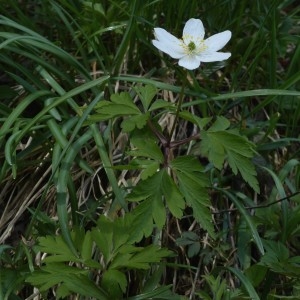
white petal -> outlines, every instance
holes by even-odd
[[[187,55],[178,60],[180,61],[178,63],[178,64],[183,67],[189,70],[192,70],[198,68],[200,65],[200,60],[195,56]]]
[[[171,42],[175,42],[179,40],[174,36],[165,30],[166,29],[160,28],[154,28],[154,33],[156,40],[163,40]]]
[[[186,44],[190,44],[188,43],[192,40],[194,42],[201,40],[204,38],[205,31],[204,28],[202,21],[198,19],[193,19],[193,18],[187,21],[183,30],[183,39],[185,43]]]
[[[173,58],[177,58],[177,59],[183,56],[184,54],[184,49],[182,46],[182,41],[176,38],[176,37],[169,33],[165,30],[161,28],[155,28],[154,31],[155,36],[156,40],[152,40],[153,45],[163,52],[167,53],[169,55]]]
[[[167,43],[162,41],[152,40],[153,45],[161,51],[171,56],[172,58],[177,59],[178,59],[185,55],[185,54],[183,50],[179,45]]]
[[[231,31],[227,30],[227,31],[222,32],[214,35],[205,40],[205,45],[208,47],[209,51],[217,51],[221,49],[227,44],[231,37]]]
[[[231,53],[215,52],[210,52],[206,53],[202,53],[199,55],[197,55],[198,59],[203,62],[207,62],[222,61],[228,59],[231,55]]]

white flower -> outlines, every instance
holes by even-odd
[[[154,28],[155,40],[151,40],[155,47],[171,56],[172,58],[179,59],[178,65],[190,70],[198,68],[201,62],[205,62],[222,61],[228,59],[231,55],[231,53],[217,52],[227,44],[231,37],[231,32],[228,30],[214,35],[204,40],[204,36],[205,32],[203,24],[200,19],[193,19],[188,20],[184,27],[182,39],[178,39],[164,29],[160,28]]]

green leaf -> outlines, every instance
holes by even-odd
[[[208,156],[209,161],[213,163],[216,168],[221,169],[226,158],[227,158],[230,167],[235,175],[239,171],[244,180],[257,192],[259,192],[259,185],[256,176],[256,171],[254,165],[251,160],[255,153],[255,145],[242,136],[238,134],[238,132],[231,130],[226,130],[229,125],[229,121],[223,117],[219,117],[215,123],[206,131],[202,131],[202,140],[200,150],[202,154]]]
[[[128,229],[124,225],[124,221],[121,219],[117,219],[113,221],[110,220],[104,216],[100,216],[99,221],[98,219],[97,226],[92,231],[92,235],[93,239],[103,254],[106,264],[110,262],[116,254],[121,246],[127,243],[129,238]]]
[[[158,171],[160,166],[159,162],[151,160],[144,159],[140,159],[136,158],[138,159],[133,159],[130,163],[130,168],[135,169],[140,169],[142,170],[141,175],[140,174],[142,180],[144,180],[153,175]]]
[[[142,202],[133,210],[132,214],[134,219],[132,223],[132,228],[138,230],[134,232],[136,241],[140,241],[141,240],[143,236],[148,237],[152,234],[154,226],[153,222],[152,209],[152,204],[151,200],[146,200]]]
[[[127,253],[120,253],[118,257],[114,260],[110,266],[110,268],[117,269],[123,268],[136,269],[149,269],[151,263],[157,263],[161,261],[161,259],[172,255],[172,252],[169,250],[160,248],[156,245],[150,245],[144,248],[137,247],[129,248],[129,252],[128,250]]]
[[[159,146],[157,145],[157,141],[153,135],[149,134],[149,135],[144,131],[135,131],[131,139],[131,142],[134,147],[135,148],[127,153],[131,154],[133,156],[141,156],[150,158],[160,163],[162,163],[164,159],[164,157]]]
[[[145,180],[139,182],[137,186],[133,190],[131,194],[129,194],[128,199],[130,201],[142,201],[147,203],[146,205],[151,213],[151,217],[154,221],[158,228],[162,228],[165,223],[166,219],[166,213],[165,208],[163,204],[162,198],[163,194],[161,190],[161,186],[162,178],[163,173],[160,171]],[[149,219],[146,223],[150,224]],[[148,215],[149,218],[149,214]]]
[[[77,293],[83,296],[90,297],[101,300],[106,300],[110,299],[107,294],[103,290],[96,286],[96,284],[90,280],[87,276],[84,276],[80,274],[79,276],[67,276],[67,277],[64,281],[64,283],[70,291],[71,290],[73,293]]]
[[[287,247],[282,243],[279,241],[275,241],[267,240],[263,242],[264,247],[266,251],[265,255],[261,258],[261,263],[266,265],[270,265],[275,262],[284,262],[288,260],[289,256],[289,251]]]
[[[226,281],[221,279],[222,278],[218,275],[215,279],[215,277],[211,275],[204,275],[203,277],[207,282],[210,287],[211,291],[213,295],[213,299],[215,300],[219,300],[224,299],[224,295],[226,291],[228,288],[226,284]]]
[[[148,118],[149,120],[149,115],[148,113],[146,114],[142,114],[131,116],[125,119],[121,124],[121,126],[125,133],[126,132],[130,132],[134,130],[135,128],[142,129],[147,123]]]
[[[166,200],[167,205],[171,212],[173,216],[177,218],[181,218],[183,213],[183,209],[185,208],[185,202],[183,197],[179,190],[174,182],[164,169],[163,171],[162,181],[161,184],[162,192]]]
[[[171,251],[166,249],[160,248],[156,245],[150,245],[146,247],[142,250],[143,251],[138,252],[132,257],[128,263],[128,267],[133,268],[142,269],[146,269],[150,268],[150,263],[156,263],[160,262],[163,258],[171,256],[174,253]]]
[[[215,189],[220,191],[220,192],[225,194],[235,205],[239,211],[243,216],[245,221],[249,228],[255,242],[259,250],[262,255],[264,254],[264,250],[261,238],[256,228],[257,226],[250,214],[245,208],[241,201],[233,194],[227,191],[226,189],[217,188]]]
[[[228,151],[228,162],[232,170],[235,175],[237,174],[237,171],[239,171],[244,180],[259,194],[260,190],[258,182],[256,177],[257,173],[255,169],[255,167],[251,160],[247,159],[247,157],[233,151]]]
[[[165,100],[159,99],[157,100],[150,106],[149,111],[152,111],[164,108],[167,108],[171,110],[174,109],[174,105],[173,107],[172,103],[166,102]]]
[[[133,109],[135,109],[139,111],[137,107],[134,103],[133,100],[128,92],[123,92],[119,93],[111,95],[111,99],[112,103],[116,104],[120,104],[125,105],[132,108]]]
[[[249,268],[245,270],[245,274],[246,276],[251,282],[254,287],[258,287],[265,279],[268,271],[268,269],[266,266],[258,265],[260,264],[256,264],[249,267]]]
[[[211,204],[210,203],[207,190],[208,180],[206,176],[202,171],[203,168],[195,158],[191,156],[187,156],[183,157],[179,157],[175,159],[170,163],[170,167],[174,170],[179,183],[179,189],[185,199],[187,203],[193,210],[193,214],[195,218],[212,237],[215,236],[210,210],[209,208]]]
[[[98,114],[96,116],[101,120],[106,120],[121,116],[134,115],[136,115],[140,113],[136,106],[134,107],[128,106],[124,104],[117,104],[107,101],[101,101],[99,105],[97,110]]]
[[[180,117],[196,125],[202,130],[203,130],[206,125],[212,120],[212,117],[202,118],[199,117],[192,113],[188,111],[183,111],[179,113]]]
[[[153,85],[146,85],[144,86],[136,86],[134,89],[137,93],[143,105],[144,111],[147,112],[150,105],[150,104],[157,93],[157,90],[155,86]]]
[[[128,300],[146,300],[150,299],[167,300],[183,300],[187,299],[183,296],[178,295],[172,292],[172,285],[163,285],[138,295],[128,298]]]
[[[121,299],[123,294],[126,290],[127,284],[127,280],[125,274],[115,269],[108,269],[103,275],[101,282],[101,286],[108,294],[110,299]]]
[[[206,187],[209,185],[209,181],[207,177],[203,172],[204,172],[204,168],[203,167],[195,157],[186,155],[188,156],[179,156],[175,158],[175,159],[171,161],[171,167],[172,167],[176,170],[182,171],[183,172],[187,174],[192,173],[190,174],[197,173],[200,177],[201,175],[201,181],[200,179],[199,183],[202,187]]]
[[[216,120],[209,129],[208,131],[216,132],[217,131],[223,131],[229,128],[230,124],[230,121],[224,117],[222,116],[218,116]]]
[[[157,172],[157,173],[143,181],[139,181],[137,185],[133,188],[132,192],[127,196],[127,200],[136,202],[140,201],[145,200],[154,196],[158,193],[161,194],[160,189],[160,185],[162,181],[162,177],[163,175],[162,171]]]
[[[128,201],[147,201],[147,205],[148,209],[150,209],[152,217],[156,225],[160,228],[165,224],[166,216],[165,205],[164,207],[163,199],[165,199],[168,207],[173,215],[178,218],[182,217],[183,210],[185,206],[185,202],[183,197],[176,185],[169,175],[165,169],[158,172],[145,180],[140,181],[134,188],[132,192],[128,196]],[[148,219],[148,224],[152,223]]]
[[[230,267],[227,267],[227,269],[235,275],[241,282],[244,286],[250,297],[250,299],[256,300],[260,300],[260,298],[256,292],[253,286],[247,277],[238,269]]]
[[[77,262],[81,260],[73,254],[69,247],[64,240],[62,236],[45,236],[47,237],[43,237],[39,238],[38,246],[36,246],[39,251],[44,252],[50,254],[54,254],[46,257],[45,260],[47,262],[53,262],[72,261]]]
[[[91,118],[95,118],[98,120],[106,120],[111,119],[117,117],[131,115],[137,115],[141,114],[140,110],[138,108],[134,103],[130,95],[126,92],[123,92],[119,94],[113,94],[111,97],[111,101],[101,100],[95,107],[95,109],[97,113],[92,116],[91,117]]]
[[[88,275],[89,271],[65,265],[65,263],[47,263],[46,265],[41,267],[41,269],[33,272],[26,280],[28,282],[34,285],[39,286],[40,291],[45,291],[54,286],[63,282],[65,282],[80,275]]]
[[[144,215],[154,220],[155,224],[160,228],[164,225],[166,216],[165,208],[163,204],[162,197],[166,200],[168,206],[172,214],[178,218],[182,216],[182,213],[185,206],[184,198],[188,205],[192,207],[195,217],[209,233],[213,236],[213,227],[211,221],[211,215],[209,209],[210,204],[207,192],[208,181],[206,175],[202,172],[203,168],[196,159],[190,156],[180,157],[173,160],[170,165],[172,169],[174,169],[179,182],[179,190],[178,188],[165,169],[161,170],[152,176],[138,183],[133,189],[127,198],[130,201],[145,201],[139,205],[147,206],[148,211]],[[150,227],[151,222],[148,218],[148,230]]]
[[[201,177],[197,177],[196,175],[187,174],[179,171],[177,171],[176,175],[178,179],[179,183],[179,188],[185,198],[187,203],[193,210],[193,215],[197,221],[201,224],[204,229],[207,230],[211,237],[214,238],[215,236],[211,215],[210,208],[210,203],[207,191],[207,189],[202,187],[199,183],[201,181]]]
[[[92,236],[90,231],[87,231],[85,234],[84,238],[82,242],[81,255],[84,260],[90,260],[92,256],[92,252],[93,244]]]
[[[64,299],[71,294],[71,292],[67,287],[65,284],[61,284],[57,287],[56,294],[56,298],[59,299]]]

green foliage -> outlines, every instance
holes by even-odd
[[[57,292],[57,299],[65,297],[73,293],[77,293],[89,297],[93,297],[99,299],[108,299],[106,293],[101,289],[94,284],[88,277],[88,270],[82,270],[78,268],[67,266],[63,263],[48,263],[47,265],[42,267],[41,270],[35,271],[32,275],[28,277],[27,281],[32,284],[39,287],[41,292],[45,292],[49,289],[54,286],[59,285]]]
[[[182,216],[182,210],[184,209],[185,205],[182,195],[170,177],[165,170],[161,170],[154,175],[147,179],[139,182],[139,183],[133,191],[127,198],[130,201],[142,201],[147,203],[142,206],[146,206],[148,211],[147,215],[149,219],[147,220],[145,215],[144,217],[145,223],[151,225],[153,219],[155,224],[161,229],[165,225],[166,219],[166,213],[164,204],[162,199],[165,199],[167,205],[173,215],[179,218]],[[150,232],[150,228],[145,232]]]
[[[150,112],[163,108],[169,107],[169,104],[159,99],[153,102],[154,97],[156,96],[157,92],[156,88],[152,85],[147,85],[145,86],[138,86],[134,89],[139,97],[139,99],[142,103],[143,111],[141,111],[137,104],[134,101],[131,96],[129,92],[122,92],[119,94],[115,94],[111,95],[111,101],[102,100],[95,108],[96,113],[89,117],[89,123],[105,120],[109,120],[113,119],[117,117],[126,117],[121,124],[122,129],[126,132],[132,132],[135,128],[140,129],[144,128],[146,124],[150,117]]]
[[[86,232],[80,229],[72,232],[72,240],[78,251],[78,256],[75,256],[64,240],[62,236],[51,236],[41,237],[35,250],[49,254],[43,261],[43,265],[32,273],[26,280],[33,285],[38,286],[41,292],[45,292],[50,288],[58,285],[57,298],[65,297],[73,293],[77,293],[81,295],[98,299],[121,299],[123,294],[125,294],[128,287],[128,281],[125,273],[129,270],[145,270],[150,269],[151,265],[160,262],[165,258],[171,255],[171,251],[159,247],[155,245],[150,245],[146,247],[138,247],[134,245],[139,239],[135,231],[140,231],[141,229],[133,227],[134,219],[130,214],[112,221],[103,216],[98,219],[97,226]],[[93,280],[93,273],[101,271],[101,285],[97,286]],[[102,257],[103,262],[101,265],[95,258],[96,253]]]
[[[250,159],[255,155],[255,145],[249,141],[244,137],[240,135],[237,131],[229,129],[230,124],[228,120],[223,117],[218,117],[212,126],[207,131],[202,131],[201,153],[207,155],[209,160],[213,163],[216,168],[222,169],[225,157],[234,174],[235,174],[239,171],[246,182],[257,192],[259,192],[259,187],[254,166]]]
[[[188,251],[187,253],[189,258],[196,256],[200,251],[200,246],[199,236],[193,232],[183,232],[181,237],[176,240],[177,245],[188,246]]]
[[[234,1],[137,1],[13,0],[0,2],[0,104],[0,212],[0,299],[61,298],[103,299],[211,299],[299,299],[299,201],[300,177],[298,144],[300,111],[299,100],[299,7],[296,0]],[[186,20],[201,17],[207,37],[227,29],[232,31],[232,38],[224,50],[231,53],[231,58],[225,62],[203,63],[196,71],[187,72],[177,65],[176,60],[158,52],[151,43],[154,27],[162,27],[180,38]]]
[[[178,179],[179,184],[179,188],[181,192],[184,196],[188,205],[193,208],[193,214],[195,218],[212,237],[214,237],[214,229],[212,224],[211,215],[209,210],[210,204],[208,195],[207,191],[208,183],[208,179],[203,171],[202,166],[198,163],[196,159],[188,156],[183,157],[178,157],[171,162],[171,165]]]
[[[300,263],[300,256],[296,256],[290,257],[290,254],[288,248],[280,242],[270,241],[265,241],[264,244],[266,251],[265,255],[260,259],[260,264],[267,267],[274,272],[282,274],[286,274],[287,276],[299,278],[300,272],[299,261]]]
[[[221,276],[217,276],[216,278],[211,275],[204,275],[203,277],[208,284],[210,288],[212,296],[212,297],[207,293],[203,291],[198,292],[197,295],[201,297],[201,299],[208,300],[212,300],[212,299],[216,300],[229,299],[241,299],[242,294],[240,290],[236,289],[235,291],[231,291],[229,287],[226,285],[226,281],[221,279]]]

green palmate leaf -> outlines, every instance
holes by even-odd
[[[130,132],[136,128],[141,129],[145,126],[150,115],[147,111],[144,115],[140,110],[134,103],[129,93],[123,92],[119,94],[113,94],[111,97],[111,101],[102,100],[102,101],[98,103],[95,109],[97,113],[91,116],[88,122],[93,122],[103,120],[107,120],[112,119],[118,117],[128,117],[122,122],[121,126],[125,132]],[[144,97],[150,97],[146,92],[142,92]]]
[[[222,116],[218,116],[216,120],[209,129],[209,131],[213,131],[214,132],[219,131],[223,131],[229,128],[230,124],[230,121],[224,117]]]
[[[121,104],[136,110],[137,111],[139,111],[137,107],[134,103],[129,93],[127,92],[122,92],[118,94],[115,94],[111,95],[111,99],[112,103],[117,104]]]
[[[92,255],[93,242],[91,232],[89,231],[87,231],[83,239],[81,250],[81,255],[83,259],[87,261],[91,259]]]
[[[121,299],[123,294],[126,290],[127,284],[127,280],[125,274],[115,269],[108,269],[104,274],[102,278],[101,283],[102,288],[106,291],[109,296],[110,299]]]
[[[142,203],[143,205],[148,207],[149,211],[145,217],[145,222],[145,223],[149,225],[153,218],[155,224],[161,229],[165,223],[166,215],[165,208],[162,201],[162,192],[160,187],[162,180],[162,173],[161,171],[143,181],[140,181],[136,187],[133,190],[131,194],[129,194],[128,199],[130,201],[142,201],[147,203]],[[147,215],[148,219],[146,219]]]
[[[169,209],[172,214],[177,217],[180,218],[182,215],[183,210],[185,206],[185,202],[182,195],[172,179],[167,173],[168,172],[164,169],[158,172],[145,180],[139,182],[137,186],[133,189],[132,193],[128,197],[128,201],[147,201],[146,204],[151,211],[151,217],[148,213],[148,217],[152,218],[153,218],[155,224],[160,228],[165,224],[166,214],[165,207],[163,201],[165,199]],[[148,219],[148,224],[150,223]]]
[[[247,159],[247,157],[233,151],[228,151],[228,155],[227,159],[230,166],[233,171],[234,174],[237,174],[238,170],[240,172],[243,178],[255,191],[259,193],[260,189],[259,190],[259,185],[256,176],[257,174],[254,165],[251,160]]]
[[[124,120],[123,121],[121,125],[121,126],[125,133],[126,132],[130,132],[134,130],[136,128],[141,129],[146,125],[150,115],[147,112],[146,114],[142,114],[131,116]]]
[[[210,287],[211,291],[213,295],[213,299],[218,300],[224,299],[224,295],[226,291],[228,288],[225,280],[222,280],[220,276],[215,277],[211,275],[204,275],[203,277],[207,282]]]
[[[164,159],[163,155],[160,148],[157,144],[157,140],[153,137],[153,135],[149,133],[149,135],[144,131],[135,131],[134,134],[131,139],[131,142],[134,147],[134,150],[128,152],[133,156],[141,156],[145,157],[150,158],[160,163],[162,163]]]
[[[127,106],[129,105],[123,104],[117,104],[112,102],[106,101],[102,100],[97,107],[97,115],[98,119],[106,120],[120,116],[135,115],[139,114],[140,112],[137,107]]]
[[[148,237],[152,234],[154,226],[153,221],[153,217],[152,204],[151,200],[147,199],[139,204],[133,211],[132,214],[134,219],[132,223],[132,227],[138,229],[138,231],[134,232],[136,236],[136,241],[140,241],[143,237],[143,236]]]
[[[174,182],[171,178],[167,173],[165,170],[163,173],[162,181],[161,185],[162,191],[165,197],[167,205],[170,210],[170,211],[175,217],[180,218],[182,217],[183,210],[185,207],[185,202],[183,197]]]
[[[211,121],[212,117],[202,118],[199,117],[192,113],[188,111],[183,111],[181,112],[180,113],[180,117],[198,126],[201,130]]]
[[[46,291],[52,287],[58,285],[62,285],[66,286],[60,291],[65,295],[73,293],[78,293],[85,296],[90,297],[94,297],[97,299],[108,299],[106,293],[95,285],[88,277],[88,270],[83,270],[78,268],[67,266],[64,264],[56,264],[52,263],[42,267],[41,270],[33,272],[33,274],[28,277],[26,281],[38,287],[41,292]]]
[[[257,264],[254,264],[244,271],[246,276],[251,282],[255,288],[259,286],[265,279],[268,271],[268,267]]]
[[[208,195],[207,188],[209,184],[208,180],[206,176],[203,172],[203,168],[195,158],[190,156],[183,157],[179,157],[173,160],[170,165],[176,175],[179,183],[179,189],[186,201],[188,205],[192,207],[194,217],[213,238],[215,235],[211,217],[210,208],[210,203]]]
[[[119,94],[113,94],[111,97],[111,101],[102,100],[102,101],[98,103],[95,109],[97,113],[97,114],[93,116],[99,119],[106,120],[117,117],[122,116],[133,115],[137,115],[141,114],[140,110],[138,108],[133,102],[132,98],[130,97],[129,93],[125,92],[123,92]]]
[[[160,186],[162,178],[162,171],[158,171],[154,175],[150,177],[145,180],[139,181],[139,183],[134,187],[132,191],[127,197],[128,200],[131,201],[137,202],[145,200],[157,194],[157,193],[161,195]]]
[[[202,131],[202,142],[200,148],[202,154],[206,155],[216,168],[221,169],[226,158],[234,174],[235,174],[239,171],[245,181],[257,192],[259,192],[259,186],[256,177],[256,171],[254,165],[250,159],[255,155],[255,145],[249,141],[244,137],[239,135],[238,132],[231,130],[226,130],[229,125],[229,121],[222,117],[217,119],[217,121],[206,131]]]
[[[168,300],[183,300],[187,299],[183,296],[178,295],[172,292],[172,289],[173,285],[163,285],[161,286],[157,286],[151,290],[144,292],[141,294],[128,298],[128,300],[143,300],[154,299],[163,300],[161,299]]]
[[[150,267],[151,262],[152,263],[156,263],[160,262],[163,258],[171,256],[173,253],[172,251],[165,249],[163,249],[156,245],[149,245],[140,251],[134,254],[130,260],[127,265],[128,268],[145,269],[151,268]]]
[[[261,258],[261,263],[263,264],[270,265],[275,262],[286,262],[290,256],[289,251],[289,250],[283,243],[279,241],[275,241],[265,240],[264,242],[263,240],[264,247],[266,251],[265,255]]]
[[[76,246],[80,251],[80,256],[75,256],[66,243],[62,236],[48,236],[39,238],[39,242],[35,249],[53,255],[49,255],[43,260],[47,263],[66,262],[77,262],[84,263],[86,266],[94,268],[101,268],[101,264],[96,261],[92,259],[92,254],[93,242],[90,230],[85,233],[83,229],[76,228],[71,234],[72,240]]]
[[[105,262],[107,264],[111,261],[118,251],[120,247],[127,243],[129,238],[129,232],[128,228],[124,226],[124,222],[121,218],[113,221],[109,220],[105,216],[101,216],[98,221],[96,226],[92,231],[92,235],[93,239],[103,254]]]
[[[151,196],[148,200],[149,201],[151,201],[152,215],[154,222],[160,230],[165,225],[166,219],[166,211],[163,203],[162,198],[161,190]]]
[[[159,99],[157,100],[150,106],[149,111],[153,111],[155,110],[165,108],[172,109],[175,107],[171,104],[173,103],[166,102],[165,100]]]
[[[187,174],[192,173],[190,174],[197,173],[201,178],[198,183],[203,187],[207,187],[209,185],[209,181],[207,177],[204,173],[204,169],[197,159],[195,157],[186,155],[188,156],[180,156],[173,160],[170,165],[174,170],[177,170]]]
[[[151,176],[155,174],[159,168],[159,162],[151,160],[143,159],[133,159],[130,163],[130,168],[135,169],[140,169],[142,170],[141,175],[141,179],[144,180]]]
[[[50,254],[54,254],[45,258],[45,261],[59,262],[66,261],[80,261],[80,259],[74,255],[64,240],[62,236],[45,236],[47,237],[43,237],[39,238],[39,242],[37,248],[39,251],[44,252]]]
[[[78,276],[68,276],[67,275],[68,279],[67,281],[66,278],[64,283],[68,289],[74,293],[75,293],[88,297],[93,297],[93,298],[101,300],[101,299],[106,300],[110,299],[106,293],[105,292],[105,291],[96,286],[96,284],[90,280],[87,276],[81,275]]]
[[[135,269],[149,269],[151,263],[158,263],[164,258],[172,255],[171,250],[163,249],[156,245],[151,245],[144,248],[136,247],[127,247],[127,249],[122,249],[119,254],[110,266],[110,269],[118,269],[122,268]]]
[[[148,223],[148,229],[150,222],[151,224],[153,219],[155,223],[161,229],[165,223],[166,219],[166,213],[165,208],[162,201],[162,194],[160,188],[162,177],[162,172],[159,172],[154,175],[143,181],[140,181],[139,183],[128,197],[128,201],[142,201],[146,202],[141,204],[143,209],[143,207],[147,206],[149,213],[145,214],[145,222]]]
[[[64,281],[64,277],[65,279],[67,275],[77,276],[81,274],[86,275],[88,274],[88,270],[85,270],[74,267],[68,266],[63,263],[50,263],[43,266],[42,266],[40,270],[35,271],[28,277],[26,281],[34,284],[38,286],[39,286],[41,291],[44,291],[55,285]]]
[[[148,109],[153,99],[157,93],[157,90],[155,86],[153,85],[146,85],[144,86],[138,86],[133,89],[137,92],[137,93],[143,105],[143,107],[145,112],[149,110]]]
[[[176,175],[177,175],[179,182],[179,188],[186,200],[188,205],[193,208],[193,214],[196,220],[202,225],[205,230],[207,230],[211,237],[215,237],[209,206],[210,208],[210,203],[207,191],[207,189],[200,186],[198,182],[200,178],[194,175],[188,175],[179,171]]]
[[[59,299],[64,299],[70,295],[71,293],[72,292],[68,289],[66,285],[62,284],[61,284],[57,287],[56,294],[56,298]]]

